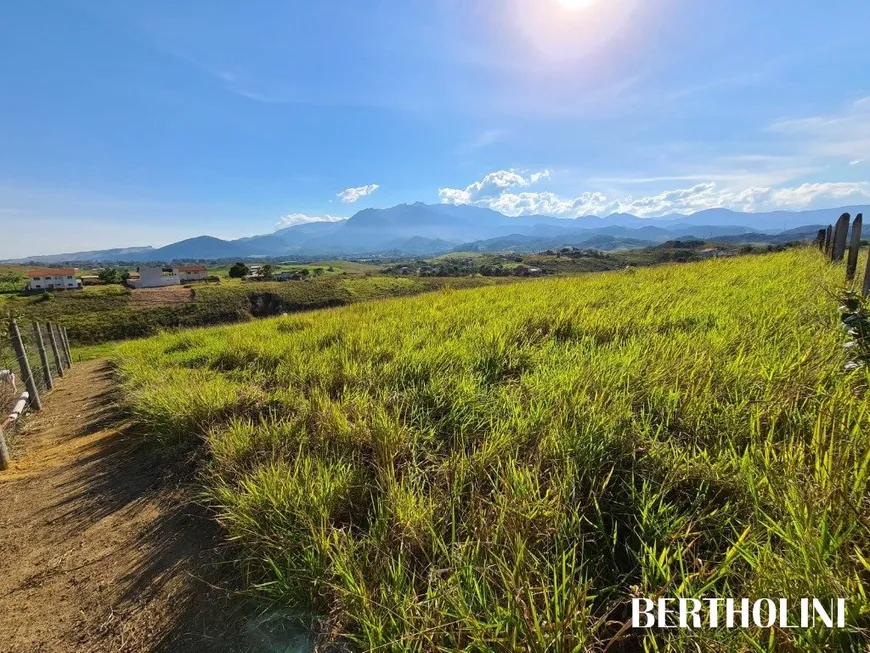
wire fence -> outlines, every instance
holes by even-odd
[[[44,399],[52,389],[56,380],[64,375],[72,364],[66,328],[49,323],[11,321],[0,328],[0,470],[8,468],[10,460],[6,438],[19,430],[24,416],[28,413],[40,410]]]

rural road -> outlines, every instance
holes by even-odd
[[[45,409],[30,419],[17,443],[12,468],[0,474],[0,648],[4,653],[64,652],[225,651],[275,650],[240,613],[229,610],[229,593],[214,586],[223,584],[217,564],[217,526],[189,501],[190,489],[184,485],[192,470],[168,467],[141,436],[137,437],[115,403],[111,371],[104,360],[75,364],[45,401]]]

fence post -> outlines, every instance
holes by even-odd
[[[57,337],[61,358],[61,363],[65,370],[69,368],[70,366],[67,358],[66,347],[63,334],[63,328],[59,325],[55,325],[57,333]]]
[[[821,251],[824,251],[825,240],[826,234],[826,229],[819,229],[816,238],[814,242],[815,246]]]
[[[66,328],[64,327],[59,327],[61,335],[61,339],[63,344],[63,350],[67,361],[67,365],[68,369],[72,365],[71,352],[69,345]]]
[[[64,368],[61,357],[59,347],[57,342],[56,329],[54,323],[48,322],[48,331],[58,374],[62,377],[64,376]]]
[[[862,293],[864,297],[870,295],[870,253],[868,253],[866,268],[864,274]]]
[[[832,250],[832,262],[842,261],[845,253],[847,235],[849,227],[850,217],[850,213],[844,213],[837,221],[834,233],[834,240]]]
[[[71,347],[69,340],[68,331],[66,327],[64,327],[64,338],[66,345],[67,352],[70,365],[71,367],[73,363]]]
[[[824,253],[829,256],[831,252],[832,236],[833,227],[829,224],[826,230],[824,249]]]
[[[33,328],[35,340],[43,370],[43,372],[48,390],[53,389],[53,381],[51,373],[49,361],[44,342],[40,325],[37,321],[33,323]]]
[[[10,320],[10,332],[13,347],[17,356],[21,374],[24,379],[27,389],[30,394],[30,399],[32,408],[37,411],[42,409],[42,405],[35,379],[32,374],[31,369],[26,353],[17,322],[14,320]]]
[[[863,216],[860,212],[856,217],[852,225],[852,233],[847,262],[847,268],[846,273],[847,281],[853,281],[856,273],[861,239]]]
[[[3,433],[2,428],[0,428],[0,471],[6,470],[9,466],[10,462],[10,457]]]

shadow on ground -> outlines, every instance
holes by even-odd
[[[166,653],[280,652],[313,650],[309,640],[290,619],[281,617],[239,594],[239,567],[232,562],[232,552],[222,545],[222,531],[207,509],[192,499],[196,496],[195,467],[190,460],[179,462],[156,448],[119,408],[116,395],[95,406],[84,407],[83,424],[73,435],[82,438],[110,429],[112,436],[95,438],[71,465],[80,469],[61,485],[63,499],[44,509],[53,528],[66,537],[82,532],[101,521],[115,517],[136,525],[133,536],[123,538],[121,546],[135,548],[135,564],[126,569],[111,592],[117,597],[114,623],[107,623],[105,638],[121,641],[131,638],[139,639],[137,649]],[[87,565],[111,564],[116,551],[110,550]],[[99,374],[112,374],[108,367]]]

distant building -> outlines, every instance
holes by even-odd
[[[726,257],[732,257],[736,255],[736,252],[717,248],[707,248],[699,251],[699,256],[703,259]]]
[[[298,272],[292,271],[283,271],[273,275],[272,280],[277,281],[288,281],[299,280],[303,277]]]
[[[197,266],[181,266],[177,268],[180,279],[182,283],[193,281],[205,280],[208,275],[207,267],[200,265]]]
[[[97,275],[82,275],[80,278],[82,283],[84,286],[93,285],[100,285],[101,283],[100,277]]]
[[[543,275],[543,271],[541,268],[529,267],[522,265],[518,265],[514,270],[514,275],[526,277],[531,276],[539,276]]]
[[[29,282],[29,290],[34,291],[61,290],[67,290],[82,289],[82,281],[76,277],[77,272],[76,268],[66,268],[64,269],[36,269],[28,272]]]
[[[127,282],[131,287],[139,289],[144,288],[154,288],[180,285],[181,282],[177,268],[150,267],[142,266],[138,269],[139,275],[138,279],[132,278]]]
[[[206,266],[200,266],[154,267],[141,266],[138,271],[138,275],[132,274],[127,283],[134,289],[166,287],[196,281],[205,280],[209,276]]]

